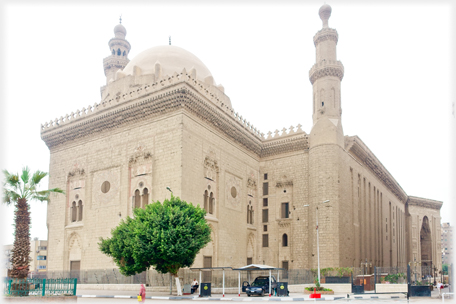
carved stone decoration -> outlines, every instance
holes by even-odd
[[[92,208],[98,208],[120,203],[119,202],[120,173],[120,168],[113,168],[105,170],[96,172],[93,174],[92,189]],[[110,188],[108,192],[104,193],[102,191],[102,186],[105,181],[109,181]]]
[[[326,67],[312,71],[312,73],[310,76],[310,81],[313,85],[315,81],[320,78],[327,76],[331,76],[338,77],[341,82],[342,80],[344,75],[344,71],[343,67],[338,66],[335,66],[331,67]]]
[[[257,184],[257,178],[252,170],[250,173],[247,179],[247,189],[248,193],[247,194],[252,197],[254,197],[256,196]]]
[[[203,163],[204,165],[204,171],[205,177],[211,180],[216,180],[217,174],[218,172],[219,174],[219,168],[218,163],[215,157],[215,153],[211,151],[210,155],[206,156]]]
[[[289,220],[282,220],[278,222],[279,227],[282,228],[287,228],[291,227],[291,221]]]
[[[130,156],[129,161],[129,165],[131,166],[139,162],[146,161],[152,158],[152,153],[148,151],[146,151],[144,146],[140,144],[138,144],[135,148],[132,156]]]
[[[76,177],[77,176],[81,176],[81,177],[85,175],[85,171],[82,167],[78,162],[75,162],[72,168],[69,172],[68,174],[68,178]]]
[[[282,176],[282,177],[280,181],[277,181],[276,186],[278,188],[283,188],[287,186],[293,186],[293,181],[288,179],[286,175]]]
[[[315,47],[321,42],[324,41],[329,40],[333,40],[337,45],[338,39],[338,34],[336,30],[334,29],[327,28],[320,30],[314,37],[313,39]]]
[[[234,210],[241,212],[241,206],[242,186],[242,179],[239,178],[229,173],[226,173],[225,178],[225,207]]]

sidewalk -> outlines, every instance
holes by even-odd
[[[252,301],[261,299],[264,301],[306,301],[310,300],[313,301],[316,299],[311,299],[309,295],[305,295],[301,293],[290,293],[290,297],[252,297],[247,297],[245,293],[241,293],[240,297],[236,294],[225,294],[225,297],[221,294],[214,294],[210,297],[199,297],[196,295],[186,295],[182,296],[170,295],[169,292],[146,292],[146,299],[165,300],[185,300],[205,301],[209,300],[234,301]],[[136,299],[139,292],[127,291],[90,290],[77,290],[77,297],[90,298],[129,298]],[[370,299],[406,299],[406,294],[368,294],[358,294],[360,295],[349,294],[350,299]],[[347,298],[347,293],[336,293],[333,295],[322,295],[321,300],[338,300]]]

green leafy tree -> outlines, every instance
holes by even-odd
[[[15,204],[16,207],[14,220],[15,224],[15,237],[12,252],[12,269],[10,273],[10,277],[21,279],[26,278],[29,271],[30,239],[30,214],[28,201],[32,200],[45,201],[49,201],[50,193],[64,193],[62,189],[57,188],[39,191],[37,188],[42,179],[47,176],[47,172],[37,171],[31,175],[28,166],[22,169],[21,175],[17,174],[10,174],[7,170],[3,170],[5,180],[3,186],[3,203],[8,205]]]
[[[113,258],[123,275],[130,276],[144,271],[152,266],[160,273],[170,273],[176,277],[179,269],[183,267],[191,267],[198,252],[211,240],[210,236],[211,230],[205,219],[206,211],[182,200],[172,195],[170,200],[165,200],[162,205],[159,201],[148,205],[143,209],[138,208],[134,209],[134,218],[128,217],[111,231],[112,238],[100,238],[99,247],[103,253]]]
[[[442,266],[442,270],[444,275],[448,275],[448,264],[443,264]]]

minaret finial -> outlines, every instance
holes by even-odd
[[[171,36],[169,36],[169,45],[171,45]]]
[[[122,15],[120,15],[119,20],[120,25],[122,22],[122,17],[121,19]]]
[[[323,22],[323,28],[328,28],[328,19],[330,18],[332,9],[330,8],[332,7],[325,3],[324,5],[320,7],[319,11],[319,15],[321,19]]]

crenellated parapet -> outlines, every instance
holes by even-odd
[[[179,109],[186,109],[210,123],[258,155],[269,155],[306,147],[306,143],[296,143],[297,139],[303,142],[303,137],[307,136],[300,126],[283,129],[281,135],[277,130],[273,138],[271,132],[267,138],[252,124],[233,109],[229,99],[223,92],[216,87],[197,79],[195,71],[187,72],[184,68],[181,73],[176,73],[171,76],[165,76],[151,83],[132,85],[124,85],[135,82],[135,75],[129,75],[119,78],[114,82],[125,82],[122,87],[127,89],[114,94],[115,90],[108,91],[111,84],[107,85],[107,91],[103,100],[50,121],[41,125],[41,137],[49,147],[55,146],[71,140],[91,135],[92,133],[116,127],[122,124],[141,120],[148,116],[159,115]],[[265,142],[265,150],[262,146],[263,141]]]
[[[313,86],[314,82],[320,78],[327,76],[333,76],[339,78],[340,82],[343,78],[344,74],[344,67],[341,61],[325,60],[322,61],[313,65],[309,72],[309,79]]]

